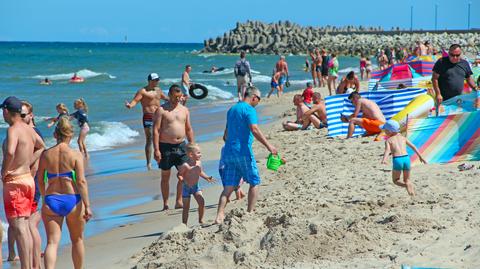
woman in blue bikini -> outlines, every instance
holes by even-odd
[[[45,251],[44,263],[46,269],[55,268],[58,247],[61,236],[61,228],[65,218],[69,230],[72,246],[72,256],[74,268],[78,269],[83,268],[84,254],[83,232],[85,224],[92,216],[88,194],[88,188],[84,173],[84,160],[82,154],[78,151],[70,148],[69,144],[73,136],[73,128],[67,117],[61,117],[58,121],[54,134],[57,144],[44,152],[41,157],[37,174],[38,178],[39,188],[43,199],[42,216],[47,236],[47,245]]]

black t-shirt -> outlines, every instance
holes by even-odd
[[[443,100],[447,100],[456,96],[462,94],[464,85],[464,80],[470,77],[473,73],[467,61],[462,59],[456,64],[450,62],[450,61],[448,56],[440,59],[436,62],[432,70],[440,75],[438,81],[440,90]]]

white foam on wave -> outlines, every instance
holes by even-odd
[[[116,77],[108,73],[101,73],[89,70],[90,69],[82,69],[76,72],[77,76],[85,78],[85,79],[90,78],[105,76],[111,79],[115,79]],[[48,78],[51,80],[69,80],[74,74],[74,72],[70,73],[51,74],[47,75],[36,75],[31,77],[31,78],[36,79],[43,79]]]
[[[111,149],[117,146],[125,145],[134,142],[135,137],[139,136],[138,132],[134,130],[129,128],[126,124],[119,122],[115,122],[101,121],[94,124],[90,125],[90,130],[86,138],[86,145],[89,152]],[[49,147],[54,146],[56,142],[52,135],[44,137],[46,146]],[[77,140],[79,131],[78,126],[75,130],[75,137],[71,141],[70,146],[73,148],[78,148]],[[52,130],[53,133],[53,127]]]
[[[116,146],[127,144],[134,142],[135,137],[139,136],[138,132],[134,130],[129,128],[126,124],[119,122],[115,122],[99,121],[95,126],[91,127],[91,131],[87,136],[86,141],[87,149],[90,151],[95,151],[108,149],[112,148]]]
[[[203,86],[207,87],[208,91],[208,95],[207,98],[213,100],[217,100],[221,99],[226,100],[234,98],[233,94],[227,91],[225,91],[217,87],[210,85],[206,84]]]
[[[270,76],[262,75],[254,75],[252,78],[253,83],[257,83],[261,82],[265,83],[269,83],[271,82],[271,78]]]
[[[167,84],[178,84],[182,81],[181,80],[180,78],[167,78],[163,79],[160,79],[160,83]]]

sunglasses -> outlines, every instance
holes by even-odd
[[[455,54],[449,53],[449,56],[454,57],[459,57],[462,55],[460,54]]]
[[[257,96],[259,95],[254,94],[253,96],[257,98],[259,102],[260,100],[261,102],[261,97]]]

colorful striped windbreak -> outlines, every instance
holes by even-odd
[[[446,163],[451,162],[480,160],[480,111],[474,111],[465,113],[419,119],[412,119],[408,121],[407,137],[419,150],[428,163]],[[407,149],[413,163],[418,162],[418,157],[411,149]]]

